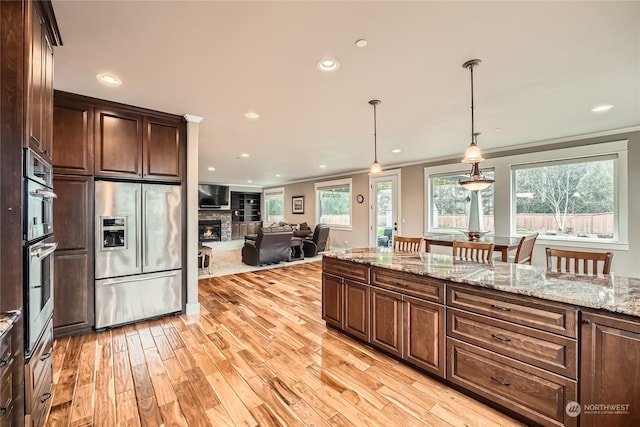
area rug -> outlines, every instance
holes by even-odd
[[[283,262],[262,266],[252,266],[244,264],[241,257],[241,249],[245,240],[235,240],[230,242],[218,242],[208,243],[207,246],[212,248],[213,252],[212,269],[212,274],[209,274],[208,268],[199,268],[198,275],[198,279],[203,279],[220,276],[282,267],[289,266],[299,263],[316,262],[321,260],[323,256],[319,255],[312,257],[306,257],[302,260],[287,262]]]

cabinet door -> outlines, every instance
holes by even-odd
[[[42,151],[46,158],[53,162],[53,97],[54,59],[53,48],[48,36],[46,35],[46,31],[43,31],[44,35],[43,52],[43,70],[42,113],[41,117],[42,125],[41,133],[42,137]]]
[[[342,280],[341,278],[323,273],[322,278],[322,317],[326,322],[327,324],[339,329],[343,329],[343,291]]]
[[[142,135],[143,123],[142,116],[128,112],[114,110],[96,110],[95,115],[95,176],[138,178],[142,176]]]
[[[93,119],[93,108],[89,105],[60,98],[56,95],[53,113],[53,138],[54,150],[53,159],[54,173],[58,174],[93,175],[94,150]]]
[[[240,235],[240,237],[244,238],[245,235],[249,234],[248,231],[248,224],[246,223],[240,223],[239,231]]]
[[[404,359],[421,368],[434,373],[444,378],[445,366],[444,360],[445,354],[445,317],[444,306],[419,299],[405,296],[404,319],[404,330],[405,334],[404,349]]]
[[[26,110],[26,128],[28,135],[28,146],[44,157],[48,157],[43,144],[44,137],[43,132],[44,101],[43,97],[45,88],[45,70],[46,58],[45,54],[46,46],[45,35],[46,31],[43,16],[36,2],[26,2],[26,18],[25,39],[26,52],[25,57],[27,61],[26,66],[27,103]]]
[[[369,316],[370,306],[370,286],[365,284],[349,280],[344,280],[344,331],[369,343],[369,327],[370,320]]]
[[[244,235],[241,235],[240,230],[240,223],[232,223],[232,237],[231,235],[232,240],[244,238]]]
[[[151,117],[144,117],[144,177],[157,180],[174,181],[180,181],[182,178],[183,164],[185,157],[183,152],[184,138],[184,125],[182,121],[174,120],[168,120]]]
[[[398,293],[381,289],[375,287],[371,287],[371,343],[376,346],[398,357],[402,357],[403,327],[403,312],[402,295]]]
[[[633,321],[597,314],[582,312],[580,395],[581,400],[580,426],[640,426],[640,379],[637,365],[640,358],[640,323]],[[610,404],[618,405],[615,411],[608,411],[589,405]]]
[[[58,196],[53,205],[55,229],[54,234],[58,243],[58,247],[54,254],[54,308],[54,333],[57,337],[90,330],[94,321],[94,283],[93,268],[94,262],[93,239],[93,178],[89,176],[76,176],[54,175],[54,188]]]

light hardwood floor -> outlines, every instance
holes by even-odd
[[[88,335],[56,340],[54,348],[54,383],[52,408],[47,421],[47,426],[156,426],[161,425],[216,426],[477,426],[522,425],[496,411],[381,353],[326,327],[321,317],[321,263],[317,262],[201,280],[198,287],[202,313],[197,316],[174,316]]]

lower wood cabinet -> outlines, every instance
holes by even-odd
[[[343,299],[342,278],[329,274],[323,273],[322,278],[322,317],[327,324],[341,330],[343,329],[343,305],[344,307]]]
[[[370,323],[369,319],[370,291],[371,286],[350,280],[344,280],[344,331],[364,341],[369,342],[369,329]]]
[[[542,425],[565,426],[577,426],[577,418],[567,416],[565,408],[568,403],[577,400],[577,382],[567,378],[472,345],[452,338],[447,338],[447,377],[449,381],[505,407]]]
[[[395,292],[382,289],[375,287],[371,287],[371,344],[399,358],[403,357],[403,309],[402,294]]]
[[[52,323],[50,320],[39,342],[30,359],[25,366],[25,425],[36,427],[43,425],[52,403],[53,371],[52,363],[53,355],[53,330]]]
[[[640,426],[640,372],[638,365],[640,358],[640,324],[636,319],[632,320],[618,316],[595,313],[582,312],[581,341],[580,399],[581,409],[579,417],[581,426],[593,427],[598,426]]]
[[[442,305],[416,298],[404,296],[404,360],[418,367],[444,378],[445,374],[445,309]]]

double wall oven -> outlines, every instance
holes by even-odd
[[[23,226],[24,242],[25,284],[24,288],[26,345],[25,351],[27,358],[32,354],[39,339],[42,335],[53,313],[53,253],[57,246],[53,234],[53,199],[57,198],[52,188],[53,182],[52,167],[31,150],[25,150],[24,186],[25,208]]]

